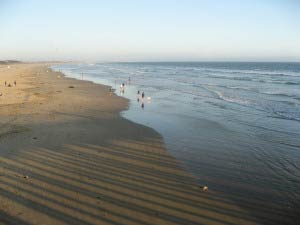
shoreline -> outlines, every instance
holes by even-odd
[[[0,224],[169,224],[261,224],[245,211],[228,200],[222,199],[210,191],[204,192],[196,185],[194,177],[180,166],[180,162],[170,155],[166,149],[161,135],[152,129],[123,118],[119,113],[128,107],[128,101],[114,94],[110,95],[108,86],[96,84],[92,82],[77,80],[49,70],[46,64],[15,64],[9,69],[5,66],[0,66],[1,81],[5,79],[17,79],[17,86],[8,88],[0,85],[2,94],[0,105],[1,124],[0,135]]]

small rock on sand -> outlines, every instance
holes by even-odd
[[[207,186],[203,186],[202,189],[204,191],[208,191],[208,187]]]

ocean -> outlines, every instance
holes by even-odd
[[[86,64],[66,64],[53,66],[54,70],[63,72],[70,77],[87,80],[112,86],[117,94],[131,100],[129,109],[121,113],[123,117],[133,121],[153,128],[163,136],[168,151],[175,157],[180,160],[185,168],[195,175],[200,185],[207,185],[209,189],[235,202],[246,209],[256,217],[264,217],[264,210],[268,214],[280,214],[284,217],[300,217],[300,63],[200,62],[149,62],[145,63],[108,63]],[[119,88],[122,83],[126,84],[124,94]],[[144,100],[137,94],[138,90],[146,95]]]

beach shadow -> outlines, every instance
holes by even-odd
[[[17,157],[11,158],[0,157],[1,166],[6,170],[0,182],[0,196],[9,200],[13,203],[20,204],[28,211],[37,211],[50,217],[63,224],[181,224],[229,224],[256,223],[253,219],[244,215],[244,212],[228,203],[214,200],[209,193],[205,193],[194,181],[193,177],[182,169],[176,160],[168,155],[155,145],[155,139],[149,139],[147,145],[143,146],[143,142],[132,142],[124,139],[116,143],[102,145],[88,144],[68,144],[59,149],[43,148],[35,148],[20,152]],[[168,161],[164,165],[163,161]],[[9,224],[19,224],[12,222]]]

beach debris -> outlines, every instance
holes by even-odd
[[[75,87],[71,85],[71,86],[68,87],[70,88],[75,88]]]
[[[35,140],[39,139],[37,137],[33,137],[34,141]]]
[[[14,174],[14,176],[25,179],[29,179],[29,176],[27,175],[18,174]]]
[[[208,186],[203,186],[200,188],[204,191],[208,191]]]

